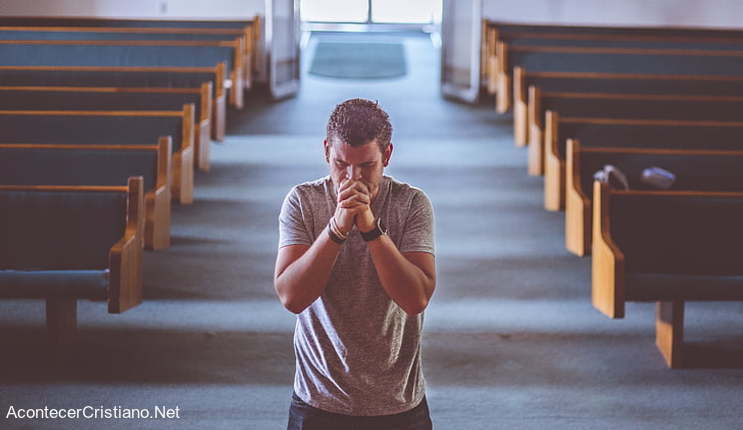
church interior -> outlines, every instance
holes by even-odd
[[[353,97],[376,101],[391,117],[394,152],[385,174],[425,190],[435,209],[437,287],[423,317],[422,356],[428,406],[436,429],[729,429],[742,427],[743,353],[743,73],[743,4],[721,0],[631,0],[609,4],[584,0],[418,0],[409,2],[308,0],[213,0],[59,1],[0,1],[0,415],[0,429],[285,429],[295,369],[293,338],[297,317],[282,306],[274,289],[279,210],[291,187],[329,174],[323,151],[328,116],[336,105]],[[179,408],[177,419],[57,419],[41,416],[38,408]],[[10,410],[37,410],[35,417],[14,417]]]

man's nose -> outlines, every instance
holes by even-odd
[[[357,180],[361,178],[361,170],[359,167],[355,166],[348,166],[347,169],[347,176],[348,178],[353,180]]]

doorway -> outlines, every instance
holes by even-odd
[[[403,2],[396,0],[301,0],[301,21],[310,23],[364,24],[390,24],[420,26],[431,25],[440,21],[442,6],[442,0],[410,0]]]

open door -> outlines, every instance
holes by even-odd
[[[444,0],[443,4],[442,27],[441,72],[442,93],[446,96],[472,103],[477,102],[480,86],[480,52],[481,46],[482,0]]]
[[[300,33],[299,0],[266,0],[266,36],[265,40],[269,66],[269,83],[272,96],[277,99],[293,96],[298,92],[300,83]]]

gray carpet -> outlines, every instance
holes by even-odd
[[[384,79],[400,77],[406,74],[405,52],[403,44],[398,42],[350,42],[322,41],[316,47],[309,72],[314,75],[342,79]]]
[[[687,308],[687,335],[696,369],[669,371],[654,346],[653,304],[630,304],[625,320],[609,320],[590,307],[590,261],[569,255],[563,248],[563,215],[542,210],[542,179],[526,176],[524,151],[514,148],[509,118],[496,118],[491,105],[465,106],[439,99],[435,68],[414,68],[403,81],[379,85],[352,81],[336,87],[307,76],[298,98],[278,103],[251,101],[248,111],[231,114],[231,137],[214,147],[212,172],[196,176],[196,204],[173,209],[173,248],[145,255],[146,303],[126,313],[110,316],[102,303],[80,302],[80,339],[77,349],[55,357],[45,349],[44,310],[39,301],[0,301],[0,429],[245,429],[268,430],[285,428],[294,369],[292,339],[295,317],[279,305],[271,283],[276,250],[277,220],[281,199],[293,184],[326,174],[321,147],[323,123],[333,104],[352,94],[376,96],[390,110],[395,128],[395,150],[388,173],[423,188],[432,199],[436,213],[438,285],[425,319],[423,356],[430,408],[437,430],[524,429],[740,429],[743,382],[743,306],[739,303],[691,303]],[[10,421],[4,417],[10,404],[17,407],[180,406],[181,420]],[[421,39],[405,40],[422,64],[435,63],[434,53]]]

